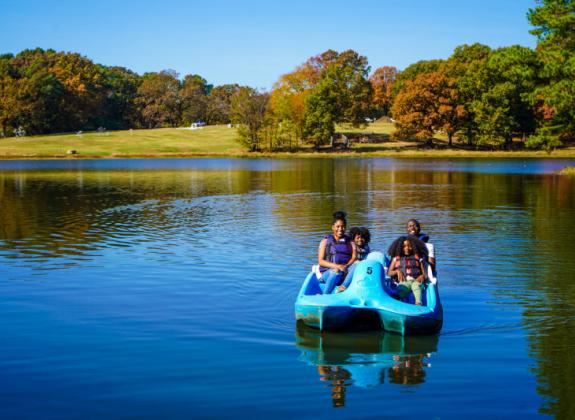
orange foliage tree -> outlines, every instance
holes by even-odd
[[[369,78],[371,84],[373,89],[373,104],[374,112],[376,117],[385,116],[389,115],[393,101],[392,100],[392,96],[393,86],[397,76],[398,72],[396,67],[388,66],[384,66],[376,69]]]
[[[436,131],[440,130],[446,133],[451,147],[453,137],[465,115],[465,110],[458,100],[458,92],[456,88],[455,79],[447,77],[439,72],[421,73],[413,80],[408,81],[396,97],[392,110],[396,123],[397,131],[393,134],[398,138],[406,138],[413,137],[425,140],[431,139]]]

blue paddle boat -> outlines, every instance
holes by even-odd
[[[441,330],[443,322],[443,312],[438,291],[437,280],[428,266],[428,278],[422,296],[422,306],[414,305],[413,300],[405,302],[397,300],[393,282],[386,275],[384,255],[378,252],[371,252],[365,261],[358,262],[350,285],[344,292],[324,295],[322,290],[323,284],[317,279],[317,274],[313,271],[308,274],[301,288],[295,304],[295,316],[297,321],[321,331],[328,330],[380,329],[405,335],[410,334],[434,334]]]

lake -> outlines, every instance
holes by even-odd
[[[560,168],[575,165],[573,160],[535,159],[449,159],[310,159],[156,159],[35,161],[0,161],[0,418],[84,419],[89,418],[367,417],[376,418],[546,417],[575,418],[575,253],[570,232],[575,232],[575,178],[555,175]],[[445,313],[444,326],[439,336],[404,337],[380,332],[321,333],[295,326],[293,305],[301,283],[317,257],[317,244],[329,231],[334,210],[346,210],[349,226],[368,226],[372,235],[371,248],[383,250],[401,233],[408,218],[417,218],[435,246],[440,291]]]

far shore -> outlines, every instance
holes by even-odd
[[[551,152],[522,149],[509,151],[470,150],[466,145],[455,142],[453,147],[448,147],[446,139],[439,136],[433,140],[433,146],[420,141],[393,141],[390,136],[394,129],[392,124],[376,123],[360,129],[338,127],[338,132],[344,132],[351,140],[351,147],[341,150],[334,150],[326,146],[315,152],[310,145],[295,144],[296,151],[260,152],[248,152],[235,140],[237,135],[236,130],[225,126],[209,126],[194,130],[183,130],[175,128],[147,129],[50,135],[0,139],[0,160],[69,159],[172,158],[215,157],[238,158],[356,158],[379,157],[416,158],[575,158],[575,147],[560,148]]]

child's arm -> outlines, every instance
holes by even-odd
[[[404,276],[402,272],[398,269],[399,263],[399,261],[395,256],[392,260],[392,261],[388,270],[388,275],[391,277],[397,276],[397,278],[400,283],[404,281]]]
[[[345,265],[333,263],[325,259],[327,240],[328,239],[323,239],[320,243],[318,250],[318,264],[323,267],[330,268],[338,270],[345,271],[347,267]]]

